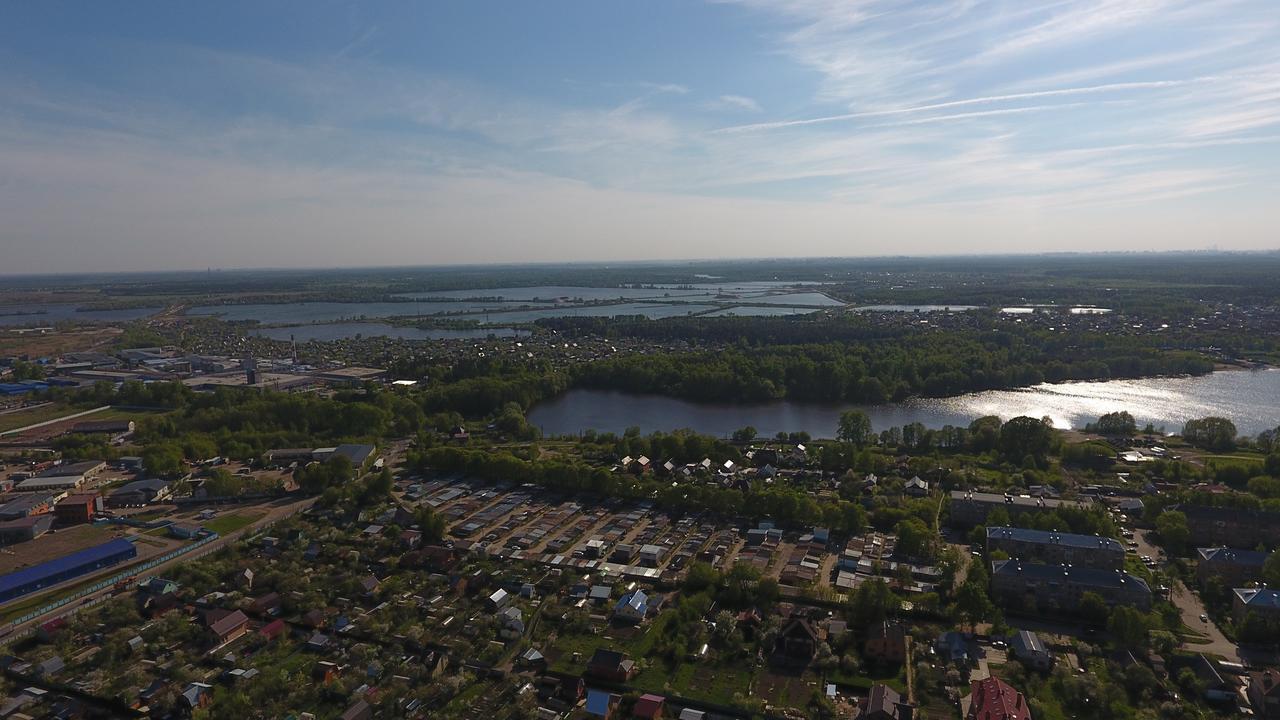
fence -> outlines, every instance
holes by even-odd
[[[215,550],[210,544],[221,537],[216,533],[212,532],[188,545],[124,570],[81,590],[66,598],[51,602],[11,622],[0,625],[0,639],[7,643],[34,632],[36,628],[32,627],[20,632],[14,631],[24,623],[72,603],[81,598],[110,587],[121,580],[136,576],[180,556],[190,555],[190,559],[196,559]],[[248,538],[259,535],[277,523],[289,518],[309,507],[311,503],[306,503],[295,507],[286,513],[260,525],[247,529],[245,537]],[[106,600],[108,596],[104,595],[87,601],[63,616],[69,615],[82,608],[90,607]],[[202,552],[193,554],[197,549]]]
[[[91,595],[114,585],[120,581],[135,576],[159,565],[204,547],[219,538],[216,533],[212,533],[190,544],[138,564],[132,565],[127,568],[89,586],[82,588],[71,595],[55,600],[8,623],[8,628],[15,628],[31,620],[70,604],[86,596]],[[99,602],[104,598],[99,598],[94,602]]]

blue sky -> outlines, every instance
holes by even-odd
[[[0,27],[0,268],[8,272],[778,256],[829,256],[1134,249],[1275,248],[1280,154],[1280,17],[1273,0],[907,1],[735,0],[708,2],[253,2],[13,3]]]

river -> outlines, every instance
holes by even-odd
[[[948,398],[919,398],[885,405],[827,405],[782,401],[752,405],[700,404],[663,396],[640,396],[608,391],[574,390],[534,407],[527,419],[548,435],[577,433],[589,429],[619,432],[636,425],[645,433],[687,428],[722,438],[749,424],[767,438],[779,432],[807,431],[814,437],[833,437],[841,411],[858,408],[868,414],[876,431],[918,421],[933,429],[948,425],[966,425],[979,416],[994,415],[1007,419],[1021,415],[1051,418],[1056,428],[1080,428],[1107,412],[1128,410],[1142,427],[1150,423],[1169,432],[1179,431],[1186,420],[1213,415],[1231,418],[1242,435],[1251,435],[1280,425],[1280,369],[1217,372],[1206,376],[1050,384],[1043,384],[1020,390],[979,392]]]

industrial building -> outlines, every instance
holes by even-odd
[[[49,531],[52,526],[54,518],[48,514],[43,515],[34,515],[14,520],[0,521],[0,546],[16,544],[33,540]]]
[[[33,494],[26,494],[0,499],[0,521],[16,520],[31,515],[44,514],[50,512],[53,503],[59,495]]]
[[[137,550],[130,541],[122,539],[115,539],[106,543],[79,551],[63,557],[0,576],[0,602],[7,602],[75,578],[83,576],[137,557]]]
[[[147,479],[131,482],[117,489],[108,496],[107,505],[114,508],[143,506],[166,499],[171,496],[172,492],[171,486],[166,481],[158,479]]]
[[[53,513],[60,527],[91,522],[96,514],[102,511],[102,497],[94,493],[83,493],[68,496],[56,504],[53,509]]]
[[[1106,570],[1122,570],[1125,563],[1125,551],[1121,543],[1112,538],[1019,528],[991,526],[987,528],[987,551],[1001,550],[1011,558],[1038,563],[1068,565]]]

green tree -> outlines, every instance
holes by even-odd
[[[937,539],[936,533],[923,522],[916,518],[909,518],[898,523],[895,529],[897,536],[896,550],[907,557],[928,561],[932,561],[936,555]]]
[[[1185,423],[1182,435],[1185,440],[1194,446],[1214,452],[1224,452],[1234,449],[1237,432],[1236,426],[1229,419],[1211,416],[1205,418],[1190,420]]]
[[[1174,555],[1181,555],[1186,551],[1190,536],[1190,532],[1187,523],[1186,515],[1180,511],[1164,511],[1156,519],[1155,528],[1166,551]]]
[[[141,451],[140,456],[144,468],[147,473],[158,477],[171,477],[181,474],[184,468],[183,463],[183,455],[180,448],[171,444],[163,443],[147,446]]]
[[[840,441],[849,443],[859,446],[863,446],[869,443],[872,436],[872,426],[869,418],[864,412],[856,410],[850,410],[842,413],[839,420],[837,436]]]
[[[1108,607],[1102,597],[1096,593],[1090,592],[1084,592],[1076,608],[1077,615],[1085,622],[1096,627],[1101,627],[1107,623],[1109,616]]]
[[[1141,612],[1133,608],[1125,606],[1119,606],[1112,611],[1107,624],[1108,635],[1121,647],[1132,650],[1140,649],[1148,643],[1149,624],[1147,616]]]
[[[900,602],[883,580],[876,578],[861,584],[851,595],[848,604],[850,622],[854,627],[867,628],[882,622],[898,609]]]
[[[739,443],[750,443],[757,437],[757,429],[752,426],[746,426],[737,430],[732,433],[732,441]]]
[[[1130,413],[1125,411],[1103,414],[1092,428],[1097,433],[1108,436],[1115,436],[1130,437],[1137,434],[1136,421]]]
[[[1000,449],[1006,458],[1019,462],[1024,458],[1030,456],[1038,461],[1046,457],[1052,444],[1052,428],[1042,420],[1020,415],[1008,421],[1000,429]]]

